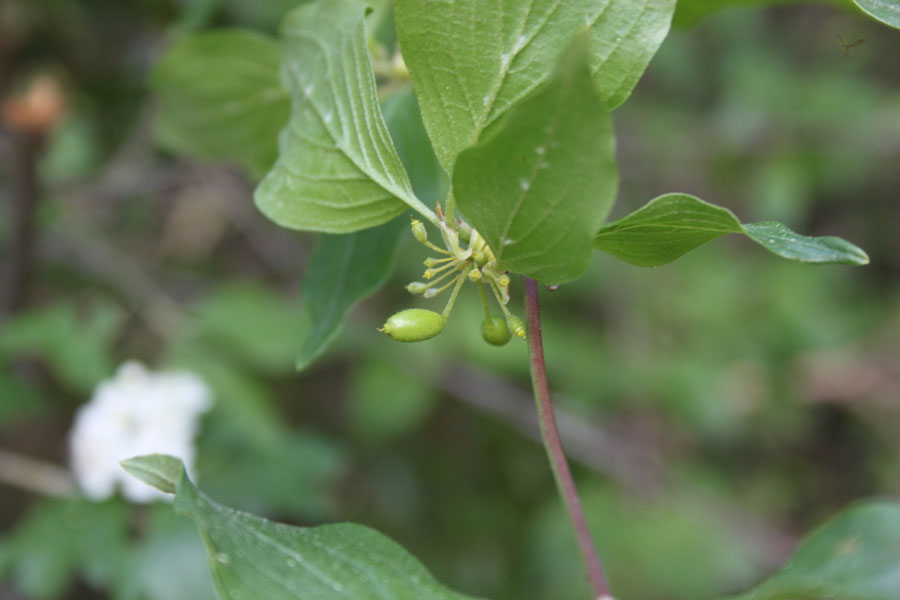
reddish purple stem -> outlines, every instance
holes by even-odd
[[[612,597],[584,515],[583,509],[563,449],[553,409],[546,371],[546,366],[543,349],[537,282],[527,277],[523,277],[526,295],[527,329],[532,381],[540,425],[545,447],[555,478],[558,489],[565,503],[574,531],[576,539],[594,595],[595,599],[611,599]]]

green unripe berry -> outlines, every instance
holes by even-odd
[[[398,312],[389,318],[380,330],[396,340],[402,342],[416,342],[430,339],[441,332],[445,323],[445,317],[433,311],[422,309],[408,309]]]
[[[485,341],[495,346],[503,346],[511,339],[512,335],[506,321],[500,317],[492,317],[483,321],[481,327],[482,336]]]

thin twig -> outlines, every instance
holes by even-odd
[[[599,600],[613,600],[586,521],[581,503],[562,446],[553,408],[547,377],[542,341],[540,313],[538,297],[538,283],[532,279],[524,277],[526,297],[527,329],[532,381],[538,415],[545,446],[559,492],[563,499],[573,527],[576,539],[595,598]]]
[[[5,450],[0,449],[0,482],[30,491],[53,497],[72,497],[76,491],[75,481],[69,471],[57,465]]]

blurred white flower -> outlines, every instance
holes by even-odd
[[[126,498],[135,502],[149,502],[167,495],[129,475],[118,465],[121,460],[147,454],[162,453],[175,456],[183,460],[189,472],[195,456],[194,439],[197,432],[199,416],[211,406],[211,393],[206,383],[196,375],[186,372],[152,373],[139,363],[131,362],[122,365],[113,379],[101,383],[95,390],[91,400],[78,410],[70,436],[71,467],[79,486],[88,498],[98,501],[111,497],[118,486]]]

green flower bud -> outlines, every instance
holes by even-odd
[[[427,233],[424,224],[416,219],[411,219],[411,228],[415,239],[421,243],[425,243],[427,240]]]
[[[402,342],[414,342],[426,340],[435,336],[442,331],[445,321],[443,316],[433,311],[422,309],[408,309],[397,313],[389,318],[380,330],[396,340]]]
[[[525,338],[526,336],[526,330],[524,325],[522,321],[517,317],[511,314],[508,320],[509,327],[513,334],[518,337]]]
[[[420,294],[424,292],[428,289],[428,284],[421,282],[415,281],[417,282],[412,282],[405,287],[410,293],[415,294]]]
[[[481,327],[482,336],[485,341],[495,346],[504,346],[511,338],[511,332],[505,320],[500,317],[493,317],[483,321]]]

